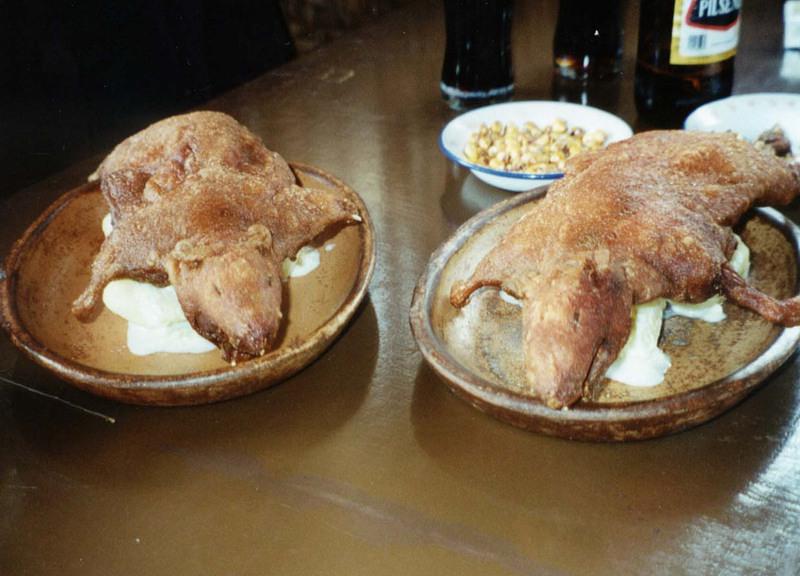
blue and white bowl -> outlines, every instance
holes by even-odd
[[[471,134],[479,130],[481,124],[489,125],[496,121],[503,123],[514,123],[520,126],[527,122],[531,121],[540,126],[545,126],[560,118],[566,121],[570,127],[580,127],[587,131],[601,129],[608,135],[607,143],[626,139],[633,134],[631,127],[617,116],[593,107],[569,103],[549,101],[521,101],[487,106],[464,113],[450,121],[441,132],[439,142],[442,152],[451,160],[471,170],[476,177],[491,185],[508,191],[519,192],[533,189],[550,183],[563,176],[563,172],[542,173],[536,174],[493,169],[470,162],[464,156],[463,150]]]

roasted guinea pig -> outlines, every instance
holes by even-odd
[[[227,360],[245,359],[263,354],[272,347],[281,322],[281,262],[333,225],[361,221],[357,208],[349,200],[326,192],[299,186],[288,164],[230,116],[214,112],[198,112],[164,119],[120,143],[101,164],[95,174],[111,212],[113,228],[93,262],[90,283],[73,304],[73,312],[80,320],[90,321],[99,308],[102,291],[112,279],[129,278],[159,285],[172,284],[188,321],[197,332],[220,347]]]
[[[555,409],[569,406],[581,398],[594,398],[608,366],[613,362],[630,333],[632,306],[661,297],[695,304],[721,291],[733,302],[756,311],[775,323],[800,324],[800,301],[777,302],[753,288],[726,264],[736,246],[731,228],[753,204],[788,204],[800,191],[800,179],[796,167],[730,134],[693,133],[681,131],[652,131],[575,158],[567,165],[564,178],[552,185],[544,199],[533,204],[504,237],[479,263],[470,277],[451,286],[451,304],[464,307],[471,293],[482,286],[495,286],[522,300],[523,343],[528,392]]]

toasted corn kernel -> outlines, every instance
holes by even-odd
[[[604,146],[608,137],[604,131],[596,129],[590,131],[578,126],[569,127],[565,120],[556,119],[549,125],[541,127],[529,121],[519,126],[513,123],[504,124],[498,121],[488,124],[481,124],[478,130],[470,135],[463,154],[469,161],[497,169],[530,172],[554,172],[563,171],[567,159],[586,150],[594,150]]]

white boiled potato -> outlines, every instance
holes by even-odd
[[[204,353],[215,349],[215,345],[196,333],[186,320],[153,328],[138,325],[132,322],[128,322],[127,343],[130,352],[136,355],[147,355],[159,352],[174,353]]]
[[[634,308],[634,314],[631,332],[627,341],[614,362],[606,371],[606,377],[631,386],[647,387],[654,386],[662,383],[666,372],[671,365],[670,357],[658,348],[658,341],[662,326],[663,314],[666,304],[665,299],[658,299],[639,305]]]
[[[110,282],[103,291],[103,302],[109,310],[131,322],[146,327],[154,328],[186,320],[177,298],[173,286],[159,287],[150,284],[128,279],[122,279]]]
[[[307,275],[320,266],[320,254],[318,250],[310,246],[303,246],[297,253],[294,259],[285,259],[282,265],[283,274],[285,278],[294,277],[299,277]]]

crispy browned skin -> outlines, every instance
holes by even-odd
[[[226,358],[234,360],[260,355],[271,348],[280,325],[282,290],[280,272],[282,261],[334,224],[358,221],[358,210],[350,201],[328,193],[299,186],[286,162],[277,154],[266,149],[260,140],[230,117],[220,113],[200,112],[165,119],[124,141],[104,161],[97,170],[104,196],[111,207],[114,229],[103,244],[93,264],[91,282],[73,305],[73,312],[82,320],[90,320],[98,308],[103,287],[114,278],[127,277],[162,285],[171,282],[188,321],[201,334],[221,347]]]
[[[168,118],[158,122],[121,142],[103,161],[90,179],[100,179],[104,194],[112,209],[112,216],[117,220],[119,210],[134,210],[142,204],[152,202],[172,190],[190,174],[213,165],[264,178],[268,181],[272,191],[279,190],[293,183],[295,179],[288,165],[278,154],[267,149],[260,139],[231,117],[223,113],[203,111]]]
[[[800,192],[800,180],[786,163],[729,134],[707,134],[678,131],[657,131],[640,134],[603,150],[578,157],[567,168],[565,178],[552,185],[546,197],[530,208],[479,264],[470,278],[451,287],[451,303],[463,307],[472,292],[482,286],[500,287],[523,301],[523,326],[526,373],[530,393],[555,408],[567,406],[583,397],[592,397],[630,332],[632,306],[659,297],[688,302],[701,302],[723,287],[730,298],[779,322],[800,322],[800,305],[774,303],[748,285],[725,265],[736,245],[730,227],[754,204],[786,204]],[[765,312],[782,307],[796,307],[795,315]]]

